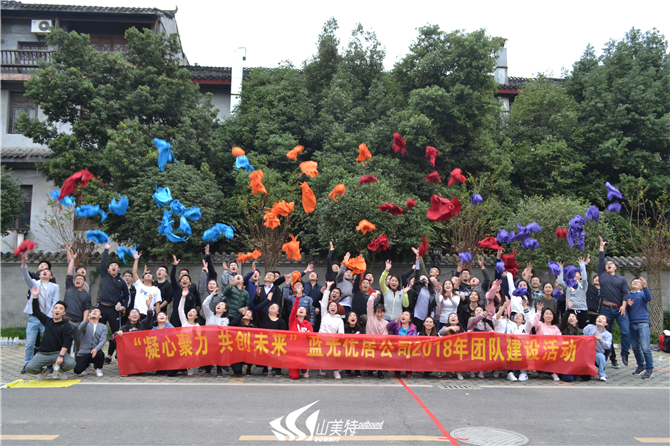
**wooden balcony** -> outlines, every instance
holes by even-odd
[[[24,50],[1,50],[1,74],[18,75],[32,74],[37,70],[39,61],[42,60],[50,61],[51,59],[52,51]]]

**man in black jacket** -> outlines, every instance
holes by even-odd
[[[33,287],[31,291],[33,299],[32,304],[33,315],[38,318],[45,328],[39,352],[33,357],[26,367],[27,373],[35,375],[39,374],[37,380],[42,380],[46,377],[48,370],[46,366],[54,364],[54,378],[67,379],[65,372],[72,370],[75,366],[75,361],[68,353],[71,347],[73,340],[71,324],[63,318],[67,307],[64,301],[60,301],[56,302],[52,310],[52,314],[53,318],[49,318],[41,311],[38,299],[40,292],[37,287]],[[57,365],[61,370],[57,370]]]
[[[117,262],[113,262],[107,263],[108,252],[111,245],[106,244],[101,258],[100,275],[101,282],[97,308],[99,308],[102,314],[100,321],[103,325],[108,323],[112,333],[119,331],[120,323],[120,314],[125,310],[128,305],[129,292],[127,284],[119,274],[120,269]],[[110,339],[108,353],[104,363],[109,364],[112,362],[112,355],[116,348],[115,342]]]

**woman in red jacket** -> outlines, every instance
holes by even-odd
[[[288,331],[309,332],[313,332],[312,326],[308,319],[308,306],[309,308],[311,298],[296,298],[294,301],[292,310],[289,318]],[[289,377],[294,380],[299,379],[301,372],[304,378],[309,378],[308,370],[289,369]]]

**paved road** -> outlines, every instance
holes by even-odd
[[[670,388],[573,387],[549,387],[535,386],[512,388],[480,385],[476,388],[447,388],[438,384],[412,384],[405,388],[399,380],[391,379],[385,384],[329,385],[325,383],[278,383],[270,381],[263,384],[150,383],[106,384],[83,383],[64,389],[2,389],[2,435],[59,435],[55,439],[44,441],[21,441],[3,440],[1,444],[96,445],[261,445],[276,442],[269,423],[283,416],[280,427],[287,428],[287,417],[291,412],[319,401],[297,418],[296,427],[307,434],[307,418],[318,410],[315,434],[323,433],[334,438],[343,433],[347,421],[382,423],[381,429],[356,430],[353,436],[340,436],[339,440],[355,444],[468,444],[460,440],[449,441],[446,435],[458,428],[480,426],[517,432],[527,437],[530,445],[643,445],[637,438],[670,438]],[[341,419],[340,430],[331,435]]]

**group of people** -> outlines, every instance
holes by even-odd
[[[414,267],[399,276],[391,273],[393,263],[388,259],[377,284],[371,272],[354,274],[346,265],[351,253],[346,253],[341,264],[334,261],[334,248],[331,241],[324,285],[310,262],[305,271],[282,275],[277,271],[267,271],[261,284],[261,275],[254,261],[250,272],[241,276],[237,262],[223,263],[221,275],[216,272],[207,244],[202,268],[195,284],[188,269],[179,267],[180,260],[174,256],[169,281],[167,265],[156,268],[156,277],[145,267],[140,278],[138,271],[140,254],[135,251],[132,269],[121,273],[118,262],[108,262],[109,244],[103,251],[100,268],[100,292],[96,306],[92,309],[85,268],[73,269],[76,256],[69,246],[65,297],[61,301],[59,287],[52,275],[49,262],[40,262],[37,273],[28,272],[26,253],[22,257],[21,270],[29,292],[25,313],[29,314],[24,368],[22,373],[38,374],[41,380],[50,372],[62,378],[73,368],[75,374],[86,374],[92,363],[97,376],[101,376],[104,365],[115,361],[116,338],[131,331],[207,325],[235,326],[306,332],[413,336],[449,336],[465,332],[488,331],[519,335],[591,335],[597,340],[595,357],[599,380],[606,381],[607,360],[619,368],[612,342],[612,325],[616,320],[621,332],[621,360],[626,367],[631,345],[638,365],[632,374],[650,378],[653,373],[653,359],[651,354],[648,303],[653,299],[644,278],[635,278],[629,286],[612,261],[605,261],[605,243],[601,237],[598,272],[589,284],[587,268],[591,257],[579,258],[580,270],[570,282],[560,274],[554,284],[540,281],[529,264],[517,280],[507,271],[497,272],[492,282],[482,258],[478,261],[483,279],[473,276],[467,264],[459,264],[455,275],[441,282],[439,267],[426,268],[417,249]],[[511,382],[528,380],[528,370],[507,370],[506,375]],[[252,364],[235,363],[231,367],[234,375],[252,374]],[[290,379],[309,378],[309,371],[289,369]],[[156,372],[173,376],[181,372],[193,376],[195,369]],[[282,376],[282,370],[263,367],[261,373]],[[107,324],[112,332],[106,357],[102,350],[107,338]],[[553,374],[551,379],[573,381],[575,376]],[[38,354],[33,354],[38,333],[42,334]],[[228,368],[216,364],[218,378]],[[484,378],[484,372],[471,371],[470,376]],[[341,379],[340,370],[332,370],[333,379]],[[360,369],[344,373],[362,377]],[[450,371],[434,371],[440,379]],[[203,373],[212,373],[210,366],[201,368]],[[378,378],[384,379],[385,371],[376,371]],[[422,370],[423,376],[430,376],[432,372]],[[499,377],[502,371],[494,371],[492,376]],[[329,371],[319,370],[324,377]]]

